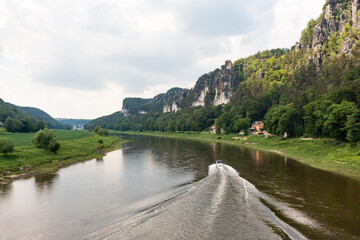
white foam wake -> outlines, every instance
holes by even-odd
[[[225,171],[230,174],[235,176],[239,176],[239,174],[235,169],[228,165],[224,164],[213,164],[209,166],[208,173],[209,176],[219,171]]]

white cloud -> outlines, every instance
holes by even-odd
[[[227,59],[235,60],[265,49],[276,47],[289,47],[297,41],[307,21],[319,15],[324,0],[307,0],[303,1],[287,0],[205,0],[134,0],[130,1],[120,0],[74,0],[70,2],[53,0],[0,0],[0,97],[15,104],[39,107],[56,117],[96,117],[120,110],[123,98],[133,96],[152,97],[156,94],[167,91],[171,86],[186,87],[193,86],[199,76],[220,66]]]

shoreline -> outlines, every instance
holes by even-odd
[[[57,155],[31,146],[25,146],[15,147],[15,151],[11,155],[12,159],[9,160],[3,157],[0,158],[0,168],[3,160],[13,161],[16,163],[22,163],[24,166],[19,167],[19,171],[14,171],[4,170],[0,175],[0,185],[5,185],[17,180],[29,178],[36,175],[54,173],[60,169],[65,168],[77,163],[84,162],[94,159],[103,157],[108,153],[122,148],[122,144],[127,141],[114,136],[104,136],[94,135],[90,137],[65,141],[60,141],[61,147]],[[33,159],[38,158],[46,158],[46,161],[42,162],[36,162],[35,160],[34,166],[29,168],[29,163],[26,161],[28,157],[28,152],[37,152],[36,157],[32,157]],[[98,141],[100,138],[104,141],[103,148],[101,151],[97,151],[95,147],[99,145]]]
[[[201,133],[178,133],[156,132],[135,132],[131,131],[127,132],[111,131],[112,133],[138,135],[176,138],[197,140],[201,141],[214,142],[236,145],[242,147],[275,153],[284,156],[288,157],[299,162],[315,168],[331,172],[352,178],[360,181],[360,145],[352,149],[349,144],[337,142],[331,139],[303,139],[299,138],[293,139],[286,139],[275,137],[266,138],[262,136],[252,136],[240,137],[236,134],[226,135],[217,135],[203,132]]]

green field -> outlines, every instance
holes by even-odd
[[[4,137],[12,139],[16,147],[17,146],[29,146],[33,144],[32,141],[35,135],[35,133],[11,133],[5,132],[3,128],[0,128],[0,138]],[[60,141],[64,141],[68,140],[84,138],[92,136],[92,133],[87,131],[83,131],[63,130],[55,130],[57,139]]]
[[[0,137],[5,136],[13,139],[16,144],[14,152],[5,157],[0,154],[0,182],[6,182],[23,177],[29,176],[40,173],[44,173],[56,171],[58,169],[72,164],[77,162],[84,161],[104,156],[105,152],[121,148],[121,144],[125,141],[115,136],[100,136],[89,132],[81,131],[57,130],[56,135],[60,142],[61,146],[56,155],[54,153],[37,148],[30,144],[34,133],[15,134],[11,133],[0,133]],[[99,143],[99,139],[103,141],[103,143]],[[100,145],[104,146],[99,150]]]
[[[288,139],[273,137],[266,138],[263,136],[247,136],[246,139],[233,139],[236,138],[245,137],[235,134],[223,135],[219,136],[209,133],[174,133],[152,132],[124,132],[130,134],[158,136],[177,138],[183,138],[194,139],[203,141],[220,142],[231,144],[267,151],[273,151],[287,156],[305,164],[318,168],[334,172],[355,178],[360,179],[360,146],[353,148],[349,144],[332,140],[300,139],[302,138]]]

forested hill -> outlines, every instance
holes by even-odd
[[[202,131],[215,124],[227,133],[234,132],[247,128],[251,121],[261,120],[265,121],[265,128],[272,133],[282,135],[285,131],[291,136],[297,136],[332,137],[340,140],[357,141],[360,136],[360,18],[360,2],[356,0],[327,0],[319,19],[311,20],[303,31],[300,40],[290,50],[278,49],[261,52],[246,58],[239,59],[233,63],[226,62],[221,68],[200,77],[194,88],[183,97],[179,103],[175,102],[183,110],[166,108],[165,114],[158,111],[139,114],[134,111],[131,115],[125,116],[119,113],[93,121],[86,126],[91,129],[96,125],[114,129],[127,130],[188,131]]]
[[[0,122],[4,122],[7,117],[16,118],[16,119],[20,119],[26,116],[27,115],[26,113],[15,106],[11,104],[4,102],[0,97]]]
[[[0,123],[10,131],[15,132],[24,132],[35,131],[44,127],[55,128],[64,128],[64,125],[60,123],[54,119],[48,114],[40,109],[29,107],[21,107],[5,102],[0,98]]]
[[[64,128],[64,125],[56,120],[47,113],[40,109],[32,107],[23,107],[17,106],[18,108],[34,118],[37,119],[41,118],[45,123],[49,123],[51,127],[56,129],[60,129]]]
[[[84,125],[92,121],[93,120],[85,119],[74,119],[60,118],[56,118],[57,121],[63,124],[72,126],[75,125]]]

